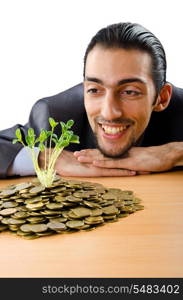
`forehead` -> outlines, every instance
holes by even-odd
[[[109,48],[105,48],[101,46],[97,45],[89,53],[86,62],[85,72],[85,76],[90,77],[94,77],[98,78],[107,83],[113,85],[115,82],[124,78],[138,78],[145,82],[152,81],[151,70],[152,63],[151,56],[147,53],[139,50],[133,49]]]

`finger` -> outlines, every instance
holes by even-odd
[[[98,159],[104,159],[104,157],[102,153],[97,149],[85,149],[80,151],[76,151],[75,150],[74,155],[76,158],[83,156],[81,157],[89,157],[95,159],[93,158]]]
[[[93,153],[96,154],[101,152],[97,149],[83,149],[79,151],[75,151],[74,153],[81,154],[92,155]]]
[[[77,159],[79,162],[84,163],[93,163],[93,157],[87,156],[78,156]]]
[[[129,159],[106,159],[104,160],[94,160],[93,163],[94,166],[105,168],[114,168],[129,169],[133,169],[134,165],[133,167],[132,163],[128,163]]]
[[[76,151],[72,154],[76,157],[78,157],[82,155],[85,155],[85,150],[79,150],[81,151]]]
[[[144,175],[151,174],[151,172],[149,171],[138,171],[137,174],[140,175]]]

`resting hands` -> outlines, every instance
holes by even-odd
[[[112,169],[120,169],[131,170],[136,172],[136,174],[145,174],[153,172],[159,172],[168,170],[172,168],[177,165],[176,147],[179,146],[180,148],[180,143],[170,143],[163,145],[159,146],[145,147],[134,147],[129,150],[127,155],[123,158],[109,158],[105,157],[99,150],[95,149],[90,149],[78,151],[74,153],[74,155],[80,163],[89,163],[96,167],[101,168]]]
[[[99,177],[108,176],[112,177],[119,176],[133,176],[139,174],[148,174],[154,172],[160,172],[168,170],[176,166],[183,166],[183,142],[173,142],[165,145],[148,147],[134,147],[129,150],[127,155],[123,158],[110,158],[106,157],[97,149],[88,149],[74,152],[71,152],[64,150],[61,154],[56,162],[55,167],[57,174],[64,176],[93,177]],[[41,153],[39,159],[40,166],[44,166],[44,153]]]
[[[128,170],[116,168],[110,168],[110,172],[109,174],[109,169],[105,167],[100,167],[94,166],[92,160],[88,162],[84,163],[80,162],[74,154],[75,153],[64,150],[60,155],[56,162],[55,167],[56,173],[60,175],[61,176],[91,177],[115,176],[132,176],[136,174],[136,172]],[[41,152],[39,156],[39,163],[40,167],[44,167],[45,163],[44,159],[45,157],[44,152]]]

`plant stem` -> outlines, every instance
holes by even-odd
[[[54,128],[52,127],[50,139],[49,144],[49,160],[50,162],[51,154],[51,143],[53,134]]]
[[[45,170],[46,170],[47,158],[47,140],[45,143],[45,154],[44,152],[45,156],[44,169]]]

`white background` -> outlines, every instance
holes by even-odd
[[[140,23],[154,33],[161,41],[166,51],[168,64],[167,79],[179,87],[183,87],[183,79],[182,75],[183,61],[182,57],[183,51],[183,22],[182,15],[181,0],[150,0],[110,0],[0,0],[0,130],[10,127],[18,123],[23,124],[27,122],[30,110],[35,101],[46,96],[50,96],[60,92],[82,81],[83,57],[86,48],[91,38],[97,31],[103,27],[113,23],[127,21]]]

